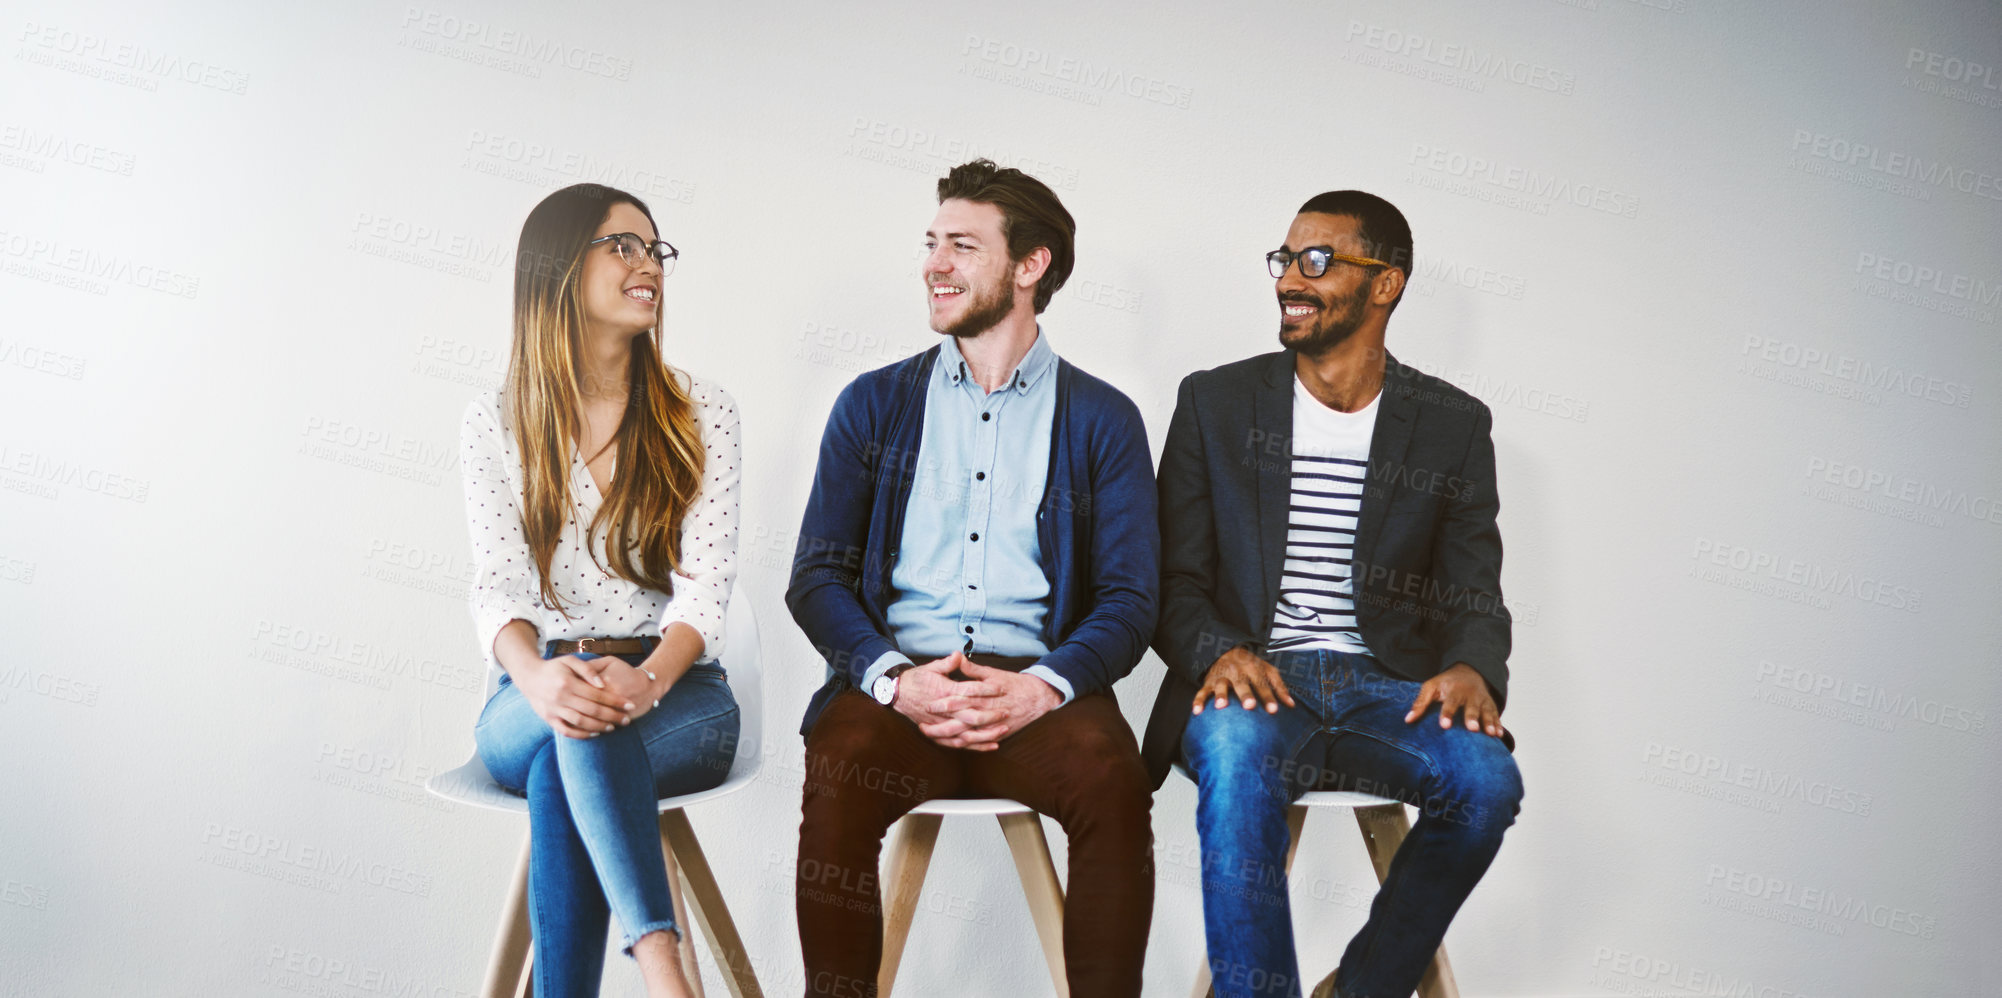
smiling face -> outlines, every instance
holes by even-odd
[[[921,267],[928,294],[930,326],[937,332],[958,337],[978,336],[1015,311],[1025,269],[1009,258],[1006,240],[1002,232],[1002,211],[994,205],[958,199],[943,201],[924,241],[927,253]]]
[[[1281,312],[1280,343],[1310,356],[1323,354],[1350,337],[1375,314],[1387,315],[1389,301],[1396,296],[1397,273],[1386,268],[1365,267],[1331,260],[1325,273],[1315,278],[1303,277],[1297,259],[1275,283]],[[1368,257],[1373,255],[1358,231],[1360,222],[1353,217],[1310,212],[1296,215],[1282,248],[1293,252],[1324,245],[1339,253]]]
[[[654,327],[657,323],[661,282],[661,269],[650,257],[642,256],[638,267],[629,267],[620,255],[613,240],[587,247],[581,269],[579,291],[587,324],[618,333],[635,334]],[[646,214],[630,203],[614,203],[591,237],[596,238],[628,231],[650,242],[658,237]]]

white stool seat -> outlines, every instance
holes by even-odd
[[[1400,803],[1393,799],[1357,792],[1333,791],[1313,791],[1305,793],[1295,804],[1308,807],[1349,807],[1354,808],[1379,806]]]
[[[492,810],[527,813],[527,799],[509,792],[497,784],[476,752],[466,764],[435,774],[424,783],[426,790],[441,798],[470,806]],[[745,752],[740,752],[723,784],[713,788],[658,800],[657,809],[663,812],[723,797],[748,785],[757,775],[758,763],[755,758],[747,760]]]
[[[528,811],[526,799],[507,792],[498,785],[476,752],[467,763],[453,769],[435,774],[425,781],[425,789],[434,795],[456,803],[492,810],[522,812]]]
[[[979,815],[996,816],[1033,813],[1033,809],[1013,800],[994,798],[963,799],[955,798],[940,798],[921,803],[911,813],[946,816],[951,815]]]

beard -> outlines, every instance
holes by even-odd
[[[975,337],[993,327],[1014,309],[1017,291],[1005,272],[999,275],[992,286],[985,288],[968,287],[966,294],[971,296],[966,311],[961,318],[944,326],[933,326],[935,332],[963,339]]]
[[[1281,346],[1311,356],[1318,356],[1336,347],[1356,332],[1364,320],[1364,307],[1374,283],[1365,281],[1351,294],[1335,301],[1323,301],[1311,295],[1297,294],[1280,297],[1280,302],[1295,301],[1320,306],[1312,326],[1303,329],[1282,324],[1279,333]]]

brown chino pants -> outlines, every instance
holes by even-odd
[[[1134,735],[1109,692],[1080,696],[1004,739],[999,749],[987,753],[947,748],[930,741],[909,718],[852,689],[830,701],[808,736],[795,900],[808,995],[874,998],[882,948],[883,920],[878,874],[882,839],[891,824],[922,801],[940,798],[1011,798],[1055,819],[1068,835],[1069,871],[1063,941],[1068,981],[1074,997],[1138,996],[1154,895],[1150,788]]]

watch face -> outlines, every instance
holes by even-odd
[[[874,682],[872,691],[874,698],[884,705],[893,703],[896,686],[896,678],[888,676],[879,676]]]

